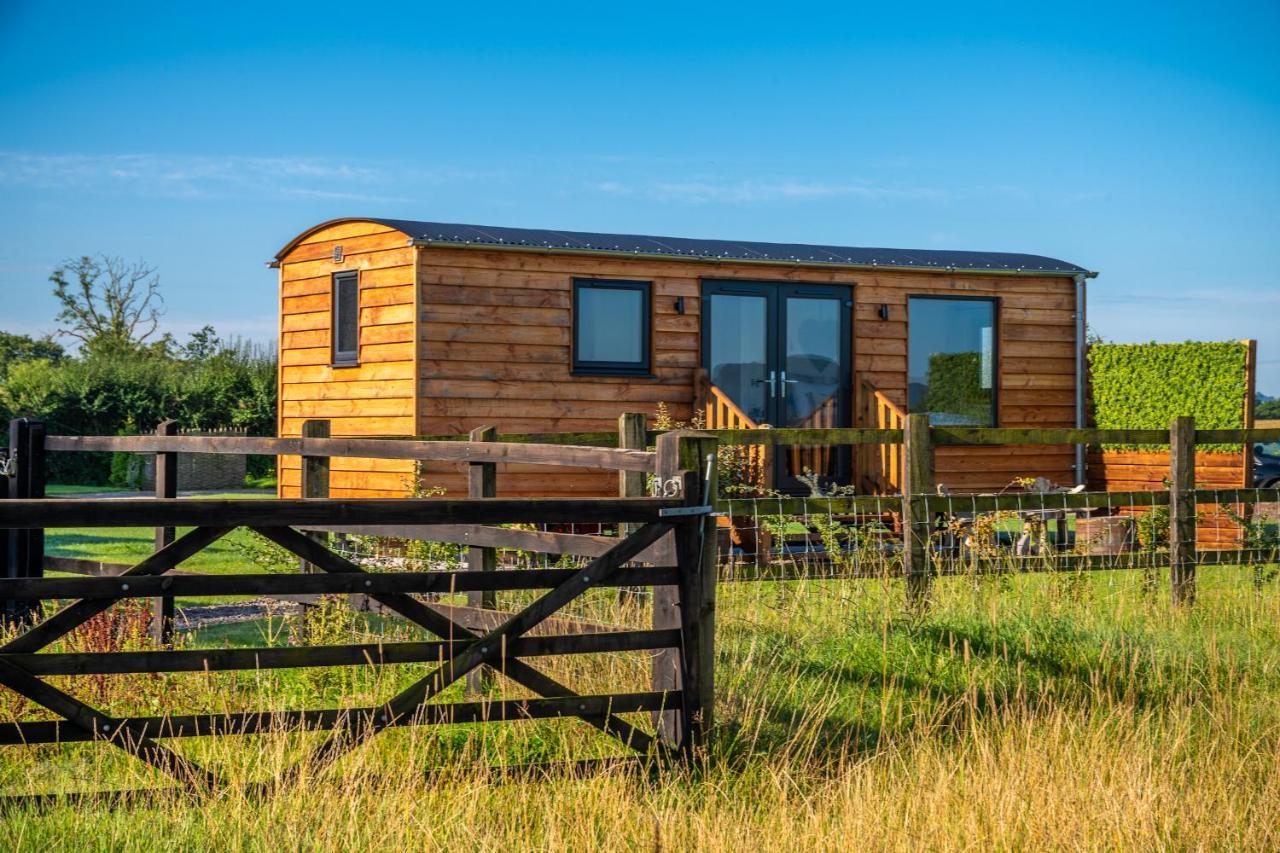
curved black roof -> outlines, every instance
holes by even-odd
[[[454,224],[408,220],[373,218],[366,220],[386,225],[408,234],[416,243],[467,246],[522,247],[543,250],[671,257],[676,258],[812,264],[874,268],[878,267],[1051,275],[1094,275],[1086,269],[1060,260],[1036,255],[995,252],[893,249],[650,236]],[[279,258],[292,247],[292,243],[280,252]]]

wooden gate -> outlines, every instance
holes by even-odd
[[[49,617],[30,616],[22,633],[0,645],[0,684],[55,714],[59,719],[0,724],[0,745],[103,740],[178,778],[185,785],[209,790],[223,784],[216,774],[160,742],[166,739],[301,729],[329,731],[322,743],[268,786],[293,777],[305,767],[322,766],[392,726],[576,717],[644,755],[690,757],[697,752],[711,717],[715,567],[710,484],[691,471],[680,471],[664,490],[670,496],[608,499],[444,499],[247,501],[195,499],[118,500],[0,500],[0,530],[29,531],[80,526],[193,528],[120,574],[103,577],[11,577],[0,580],[0,600],[34,602],[73,599]],[[189,596],[362,594],[438,638],[432,642],[90,653],[46,651],[70,632],[123,599]],[[435,668],[372,707],[130,717],[92,706],[44,680],[50,676],[396,664],[434,662]],[[492,525],[508,523],[559,524],[610,523],[627,533],[581,568],[479,571],[369,572],[302,530],[335,525]],[[530,631],[597,587],[652,587],[669,612],[656,615],[653,630],[610,630],[598,633],[530,636]],[[664,686],[646,691],[583,695],[545,673],[532,659],[542,656],[633,651],[655,650],[654,683]],[[308,574],[174,574],[174,569],[234,529],[244,527],[273,542],[319,570]],[[477,631],[417,594],[541,590],[544,594],[488,631]],[[433,703],[449,685],[486,666],[535,694],[537,698]],[[623,719],[622,714],[649,712],[656,729]],[[646,551],[659,565],[636,565],[633,560]]]

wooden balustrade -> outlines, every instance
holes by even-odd
[[[861,461],[860,469],[868,489],[876,493],[883,494],[900,492],[903,481],[903,458],[901,445],[896,443],[863,446],[860,451]],[[908,413],[869,383],[864,382],[862,387],[867,423],[869,428],[903,430]]]

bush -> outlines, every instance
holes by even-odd
[[[0,389],[0,412],[6,420],[25,415],[42,419],[51,434],[90,435],[136,434],[152,431],[162,420],[173,418],[185,429],[243,428],[251,435],[274,435],[276,419],[276,367],[274,355],[243,345],[232,345],[204,358],[185,358],[164,350],[141,349],[123,354],[92,354],[56,362],[42,358],[12,364]],[[124,463],[113,464],[109,453],[52,454],[48,461],[51,482],[102,484],[113,478],[128,481]],[[266,473],[263,462],[253,466],[258,476]]]
[[[1189,342],[1177,344],[1095,344],[1089,350],[1089,373],[1096,426],[1102,429],[1168,429],[1175,416],[1194,415],[1198,429],[1242,429],[1247,388],[1246,347],[1242,342]],[[1240,445],[1200,445],[1200,451],[1239,452]],[[1104,449],[1125,450],[1162,449],[1125,445],[1105,445]]]

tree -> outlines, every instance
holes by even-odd
[[[1259,402],[1255,410],[1255,419],[1264,420],[1280,419],[1280,399],[1271,399]]]
[[[35,339],[30,336],[0,331],[0,380],[6,375],[11,365],[31,360],[42,359],[56,363],[66,356],[63,347],[47,336]]]
[[[56,318],[63,324],[59,333],[79,340],[93,351],[134,349],[148,340],[157,330],[163,306],[156,270],[140,261],[130,264],[117,257],[98,255],[65,261],[50,276],[55,296],[62,306]]]
[[[215,328],[211,325],[206,325],[200,329],[191,333],[188,342],[181,348],[181,357],[190,361],[202,361],[218,354],[225,348],[224,343],[217,334]]]

